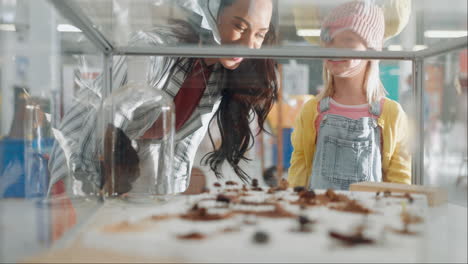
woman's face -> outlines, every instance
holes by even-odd
[[[253,49],[260,49],[267,33],[268,33],[273,11],[273,5],[272,0],[237,0],[231,5],[221,10],[218,19],[218,27],[220,34],[222,45],[238,45],[247,47]],[[228,69],[233,70],[239,66],[243,60],[243,58],[221,58],[220,61],[223,66]]]
[[[368,60],[352,59],[326,59],[325,62],[325,67],[330,71],[333,76],[344,77],[352,77],[358,74],[364,69],[367,64]],[[360,36],[353,32],[348,30],[346,30],[339,33],[329,42],[324,45],[325,47],[330,48],[339,48],[350,49],[354,50],[363,51],[367,49],[364,40]]]

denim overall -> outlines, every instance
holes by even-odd
[[[327,113],[330,107],[330,98],[328,97],[320,101],[320,113],[324,115],[321,123],[317,141],[309,189],[323,189],[348,190],[350,184],[365,181],[382,181],[381,153],[380,149],[381,143],[381,130],[377,123],[377,120],[381,113],[381,102],[377,101],[370,105],[369,111],[373,117],[364,117],[357,120],[337,115]]]

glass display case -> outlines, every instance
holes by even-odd
[[[150,161],[161,166],[139,169],[144,172],[135,193],[157,195],[199,193],[216,181],[216,175],[204,161],[215,147],[220,147],[222,135],[233,131],[221,131],[215,116],[225,91],[239,80],[247,82],[256,78],[254,70],[240,67],[237,79],[225,82],[213,91],[207,89],[201,100],[205,103],[194,123],[205,131],[192,137],[192,129],[189,125],[179,127],[173,112],[171,96],[157,99],[161,90],[172,89],[168,80],[156,81],[147,76],[161,74],[159,65],[224,58],[257,63],[269,60],[275,61],[279,93],[264,122],[265,132],[253,133],[246,156],[252,161],[240,161],[240,168],[248,175],[267,185],[275,185],[283,178],[287,178],[293,149],[290,139],[295,120],[304,104],[324,89],[323,72],[325,59],[362,59],[380,61],[380,78],[389,98],[399,103],[408,116],[412,162],[411,179],[413,185],[434,185],[449,190],[449,202],[466,207],[467,183],[467,3],[463,0],[451,0],[450,5],[434,0],[362,0],[382,7],[385,17],[384,43],[382,49],[360,51],[323,45],[320,40],[326,32],[320,29],[328,13],[346,0],[273,0],[271,20],[256,37],[262,44],[227,41],[218,30],[219,0],[0,0],[0,232],[0,261],[18,261],[65,241],[77,231],[112,194],[129,192],[125,185],[122,192],[116,191],[119,162],[130,163],[132,159],[145,160],[143,153],[154,145],[162,154]],[[144,99],[162,112],[164,127],[148,141],[145,131],[158,120],[158,116],[145,117],[145,128],[129,127],[125,121],[141,118]],[[131,78],[148,79],[143,85],[159,89],[140,88],[141,94],[125,88]],[[184,32],[186,39],[175,38],[167,28],[183,24],[194,32]],[[239,174],[229,166],[221,166],[218,172],[226,179],[237,179]],[[252,25],[239,19],[232,26],[243,32]],[[119,158],[115,155],[118,145],[126,144],[125,156]],[[216,68],[204,83],[214,82],[218,72]],[[182,152],[190,162],[181,162],[174,152]],[[119,104],[128,97],[140,98],[133,103]],[[134,65],[130,58],[138,58],[150,61]],[[106,150],[105,136],[111,134],[111,146]],[[183,173],[175,174],[168,167],[173,164]],[[250,122],[251,132],[259,129],[257,122]],[[117,128],[110,134],[107,125],[112,123]],[[187,139],[198,142],[198,147],[192,147]],[[172,181],[160,180],[161,174]]]

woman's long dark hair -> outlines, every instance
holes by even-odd
[[[208,132],[214,151],[209,153],[202,159],[202,163],[209,166],[218,178],[223,177],[220,171],[224,161],[227,161],[241,180],[247,182],[250,178],[248,174],[238,165],[242,161],[250,160],[245,156],[246,152],[254,146],[255,134],[250,127],[250,123],[254,121],[256,116],[259,129],[258,133],[265,131],[264,127],[264,123],[277,97],[277,90],[278,85],[277,81],[276,62],[270,59],[249,59],[243,61],[236,70],[223,69],[224,71],[222,85],[222,97],[220,105],[214,116],[210,122],[210,126],[215,120],[217,122],[221,138],[221,144],[217,149],[210,130]],[[176,22],[183,29],[178,33],[184,36],[182,41],[191,42],[199,38],[198,33],[188,24],[184,24],[181,20]],[[276,34],[272,19],[269,31],[265,37],[263,45],[267,46],[272,45],[276,42]],[[222,0],[219,13],[225,8],[235,3],[236,0]],[[190,66],[194,64],[197,59],[191,59]]]

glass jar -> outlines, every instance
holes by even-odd
[[[172,174],[174,151],[175,117],[175,109],[172,99],[162,91],[147,84],[147,76],[149,59],[145,57],[127,57],[128,81],[126,85],[113,93],[104,101],[102,117],[104,121],[99,123],[104,133],[99,143],[102,147],[102,160],[103,188],[106,194],[112,196],[124,195],[128,197],[145,199],[154,196],[162,196],[174,193],[174,186]]]

